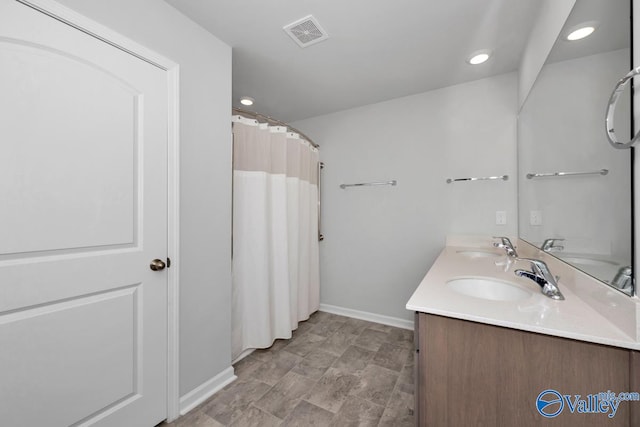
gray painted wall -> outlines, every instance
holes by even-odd
[[[326,163],[322,181],[322,215],[324,240],[321,244],[321,303],[404,319],[412,319],[412,314],[405,309],[405,304],[443,247],[447,234],[517,235],[516,146],[517,76],[511,73],[503,75],[296,122],[294,126],[302,130],[320,145],[321,160]],[[511,180],[446,184],[447,177],[490,176],[508,174]],[[385,180],[398,179],[398,186],[340,189],[339,184]],[[495,226],[496,210],[507,211],[508,225]]]
[[[542,4],[537,18],[529,37],[527,45],[523,53],[519,69],[519,81],[518,106],[522,107],[526,99],[556,40],[557,36],[560,32],[576,1],[577,0],[542,0]]]
[[[520,236],[529,242],[540,244],[548,237],[563,237],[565,252],[572,252],[608,255],[626,265],[630,264],[631,231],[630,168],[629,151],[612,149],[604,136],[604,112],[611,92],[616,82],[629,71],[629,49],[623,49],[544,65],[519,115],[519,165],[520,169],[519,193]],[[606,167],[609,171],[608,176],[600,176],[558,179],[525,179],[525,174],[535,172],[574,171],[596,171]],[[618,120],[615,127],[620,138],[628,139],[629,119],[629,106],[621,99],[616,110]],[[531,210],[542,211],[543,225],[531,226],[529,218]],[[606,270],[601,274],[612,274]],[[614,278],[603,276],[607,280]]]
[[[229,367],[231,363],[230,336],[230,322],[231,160],[231,134],[229,117],[231,105],[231,48],[185,17],[166,3],[152,0],[59,0],[63,4],[180,64],[181,203],[180,280],[180,395],[185,394]]]

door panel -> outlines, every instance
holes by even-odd
[[[18,398],[12,399],[12,411],[21,414],[18,425],[42,425],[42,416],[46,417],[50,425],[70,425],[90,414],[94,414],[114,403],[134,396],[140,392],[136,374],[138,370],[139,349],[135,345],[139,320],[136,312],[139,301],[138,285],[91,296],[87,296],[7,314],[0,319],[0,342],[21,358],[5,360],[8,353],[2,352],[1,363],[12,368],[2,380],[12,384],[11,393]],[[91,393],[86,392],[86,383],[100,384],[100,388],[93,388]],[[116,319],[111,316],[114,312],[120,313]],[[94,324],[101,324],[100,329],[93,328]]]
[[[166,417],[167,271],[150,271],[149,264],[153,258],[167,258],[167,72],[101,40],[16,1],[0,0],[0,118],[0,201],[0,414],[1,424],[15,426],[50,425],[153,426]]]
[[[9,209],[3,210],[0,218],[5,227],[0,228],[0,254],[8,254],[134,243],[135,183],[137,160],[136,156],[142,95],[102,69],[90,65],[81,60],[41,46],[24,45],[16,41],[0,41],[0,62],[3,66],[0,93],[17,102],[0,104],[0,117],[17,117],[22,119],[7,122],[2,130],[15,137],[0,158],[0,170],[6,171],[6,179],[0,183],[11,204]],[[21,170],[20,174],[8,173],[14,169]],[[76,135],[88,135],[86,139]]]

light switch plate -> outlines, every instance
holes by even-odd
[[[534,210],[535,211],[530,211],[530,225],[535,226],[541,226],[543,223],[542,215],[542,211]]]

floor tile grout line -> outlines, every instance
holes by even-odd
[[[374,359],[379,353],[383,345],[399,351],[410,351],[411,346],[402,343],[406,341],[414,342],[405,333],[396,328],[357,319],[352,320],[346,317],[323,313],[323,315],[310,322],[310,326],[284,343],[266,350],[261,354],[268,354],[267,359],[262,360],[256,356],[253,361],[256,365],[264,365],[274,360],[274,355],[284,352],[297,357],[296,361],[283,373],[273,379],[274,385],[255,379],[260,383],[269,387],[264,393],[243,405],[244,411],[251,407],[261,411],[283,422],[284,418],[279,417],[268,410],[256,404],[261,399],[270,393],[274,392],[285,376],[291,373],[313,381],[310,390],[316,387],[328,370],[332,368],[340,370],[337,363],[350,347],[354,346],[364,351],[371,352],[371,356],[367,359],[363,369],[373,365],[390,373],[395,379],[383,406],[368,399],[350,394],[352,386],[348,394],[383,409],[382,414],[378,420],[378,424],[382,424],[384,416],[390,408],[391,400],[397,393],[410,394],[400,389],[400,385],[412,386],[412,384],[400,381],[408,365],[412,365],[413,361],[408,357],[403,361],[399,371],[377,364]],[[301,371],[295,371],[312,353],[323,350],[321,345],[346,330],[350,332],[344,334],[349,338],[345,344],[340,343],[331,351],[325,351],[334,359],[327,368],[319,367],[325,371],[316,378],[306,376]],[[311,344],[312,349],[308,351],[302,350],[304,355],[287,351],[287,347],[305,335],[312,333],[316,327],[316,331],[327,335],[315,335],[324,339]],[[359,346],[354,342],[368,330],[376,331],[384,334],[384,338],[375,350]],[[202,403],[197,410],[203,415],[221,424],[217,419],[206,412],[208,402],[214,402],[215,395],[207,401]],[[248,373],[252,372],[250,365],[246,371],[238,375],[238,380],[243,381],[251,378]],[[320,407],[302,398],[295,399],[296,403],[285,418],[303,401],[320,409]],[[345,400],[340,405],[335,412],[327,411],[333,414],[333,419],[339,419]],[[358,369],[354,376],[359,379],[362,371]],[[338,322],[343,324],[337,327],[330,325]],[[236,420],[241,418],[243,414],[237,416]],[[342,352],[337,353],[342,346]],[[231,423],[237,422],[232,419]]]

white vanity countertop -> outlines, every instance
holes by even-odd
[[[577,295],[574,291],[578,287],[563,285],[562,276],[558,284],[566,300],[556,301],[543,295],[538,285],[529,279],[516,276],[513,272],[515,268],[530,270],[528,263],[521,261],[507,263],[507,258],[503,250],[486,247],[475,248],[456,246],[447,246],[442,252],[407,303],[406,308],[410,310],[533,332],[636,350],[640,349],[640,344],[635,338],[628,335]],[[473,297],[458,293],[447,286],[446,282],[452,279],[466,277],[483,277],[509,282],[531,292],[531,296],[525,299],[516,301],[496,301]],[[475,256],[473,251],[492,252],[500,256]],[[557,274],[551,266],[551,273]],[[606,286],[601,283],[593,286]]]

